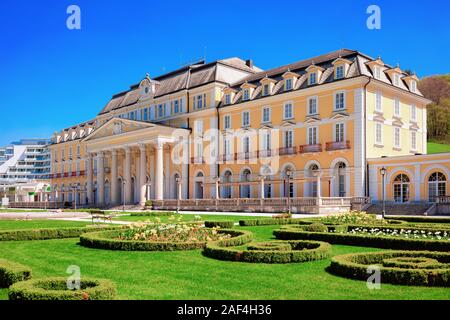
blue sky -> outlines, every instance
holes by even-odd
[[[357,1],[353,0],[327,1],[264,1],[151,1],[139,0],[117,1],[95,0],[0,1],[0,107],[1,111],[0,146],[21,138],[50,137],[54,131],[94,118],[113,94],[124,90],[144,77],[147,72],[155,76],[177,68],[184,63],[206,56],[208,61],[235,56],[253,60],[257,66],[267,69],[342,48],[356,49],[375,57],[381,55],[385,62],[416,71],[419,77],[434,74],[450,72],[449,54],[450,50],[450,4],[447,0],[435,1]],[[66,27],[67,7],[76,3],[81,9],[81,30],[70,30]],[[381,30],[368,30],[366,9],[371,3],[381,7]]]

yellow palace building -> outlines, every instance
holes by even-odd
[[[51,143],[52,169],[51,181],[54,202],[101,207],[112,207],[122,205],[141,205],[151,199],[155,208],[176,208],[214,210],[285,211],[287,206],[295,212],[312,212],[363,207],[371,201],[380,201],[384,195],[386,200],[399,203],[434,202],[436,197],[449,195],[450,154],[427,155],[426,105],[430,103],[417,89],[417,77],[357,51],[343,49],[305,60],[264,71],[255,66],[251,60],[231,58],[208,63],[202,61],[154,78],[146,77],[123,92],[114,95],[95,119],[55,133]]]

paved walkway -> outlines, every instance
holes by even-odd
[[[89,213],[83,212],[16,212],[18,213],[10,212],[5,213],[0,213],[0,220],[35,220],[44,219],[67,218],[77,218],[90,217]]]

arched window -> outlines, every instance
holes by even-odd
[[[173,180],[173,199],[177,199],[179,198],[178,191],[178,184],[181,183],[180,175],[177,173],[175,173]]]
[[[394,188],[394,201],[400,203],[408,202],[409,200],[410,186],[410,180],[408,176],[404,174],[400,174],[395,177],[393,184]]]
[[[222,190],[222,197],[225,198],[230,198],[232,197],[232,193],[231,186],[229,185],[225,185]],[[223,176],[223,183],[227,184],[232,182],[232,173],[230,170],[226,170]]]
[[[310,192],[310,196],[313,197],[317,197],[317,181],[315,180],[309,183]],[[315,175],[319,170],[319,166],[316,164],[311,164],[308,170],[309,170],[309,175],[310,177],[314,177]]]
[[[251,198],[251,189],[249,184],[245,184],[245,183],[250,181],[251,172],[249,169],[245,169],[242,173],[241,178],[241,182],[245,182],[240,187],[240,197],[243,198]]]
[[[430,176],[428,180],[428,187],[429,201],[431,202],[435,202],[437,197],[446,195],[446,178],[444,174],[440,172],[435,172],[430,175]]]
[[[195,198],[198,199],[203,199],[204,197],[203,182],[203,178],[204,176],[202,172],[200,172],[196,175],[195,182],[195,190],[194,188],[195,194]]]
[[[345,197],[346,195],[346,187],[345,183],[346,175],[346,165],[344,162],[340,162],[336,164],[337,173],[338,191],[339,198],[340,197]]]
[[[282,195],[284,197],[294,197],[294,184],[293,180],[292,180],[295,173],[295,168],[291,167],[293,166],[287,165],[289,166],[286,166],[282,173],[282,178],[284,182],[283,184]]]

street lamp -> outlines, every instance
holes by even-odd
[[[382,217],[384,220],[385,216],[385,181],[385,177],[387,170],[385,167],[382,167],[380,170],[380,172],[382,176]]]
[[[76,192],[77,190],[77,186],[76,184],[72,184],[73,195],[74,201],[74,209],[76,212],[77,206],[77,199],[76,201],[77,196]]]
[[[293,176],[293,171],[291,169],[287,169],[285,173],[286,173],[287,177],[287,188],[286,188],[288,195],[288,213],[291,214],[290,197],[290,181],[292,174]]]
[[[176,213],[179,214],[180,198],[180,186],[181,180],[179,176],[178,175],[175,179],[177,188],[177,208]]]
[[[123,197],[122,195],[123,199],[123,212],[125,212],[125,188],[126,180],[124,179],[122,179],[122,191]]]
[[[43,187],[43,191],[44,189],[43,194],[44,210],[46,210],[46,191],[48,186],[46,185],[48,184],[44,184]]]

